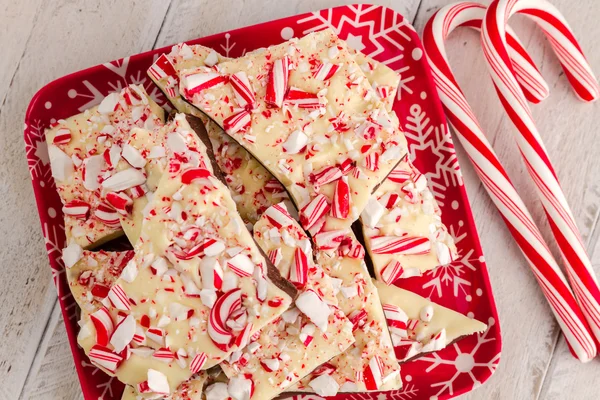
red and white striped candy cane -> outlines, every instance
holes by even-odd
[[[472,26],[475,19],[482,17],[481,5],[473,3],[458,3],[444,7],[435,13],[424,28],[423,41],[426,53],[430,63],[436,85],[448,119],[467,153],[493,202],[494,202],[528,262],[545,295],[573,353],[580,360],[586,362],[592,359],[596,353],[596,346],[584,318],[565,277],[553,257],[527,209],[519,196],[482,130],[455,79],[449,65],[445,50],[444,41],[455,28],[465,25]],[[527,58],[520,59],[515,58],[514,62],[521,62]]]
[[[527,169],[535,184],[567,271],[567,275],[582,310],[598,343],[600,343],[600,289],[570,208],[560,186],[558,179],[534,122],[527,102],[514,77],[512,64],[507,54],[505,26],[509,18],[516,13],[527,15],[541,27],[553,48],[577,96],[584,101],[594,101],[600,96],[600,88],[572,32],[560,12],[553,5],[541,0],[494,0],[490,6],[483,21],[481,39],[488,66],[502,104],[517,128],[516,140]]]

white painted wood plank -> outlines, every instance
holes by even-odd
[[[35,9],[36,15],[34,22],[23,9],[0,14],[0,25],[19,26],[14,32],[14,44],[18,47],[28,24],[30,31],[26,45],[9,81],[0,78],[0,93],[6,93],[6,98],[0,109],[0,184],[2,195],[0,202],[0,235],[2,242],[0,249],[0,263],[3,269],[3,278],[0,282],[0,333],[3,339],[0,343],[0,380],[1,384],[0,399],[17,399],[21,391],[56,299],[56,294],[50,280],[50,274],[23,149],[22,133],[24,113],[31,97],[40,87],[54,79],[85,67],[141,51],[153,45],[169,4],[159,0],[152,2],[127,2],[109,1],[93,3],[81,0],[44,2],[38,5],[30,1],[23,5]],[[7,39],[5,34],[0,35],[3,48],[11,47],[12,30]]]
[[[40,0],[28,0],[24,1],[17,1],[3,2],[0,6],[0,47],[2,50],[2,57],[0,57],[0,107],[3,102],[11,80],[13,77],[35,24],[37,12],[42,1]]]
[[[218,6],[210,0],[199,1],[195,0],[173,0],[163,27],[159,36],[156,48],[233,29],[294,15],[346,4],[357,4],[356,0],[338,0],[334,2],[326,0],[249,0],[241,2],[237,0],[220,0]],[[366,3],[382,5],[392,8],[400,13],[411,21],[416,14],[420,0],[404,0],[400,2],[392,0],[373,0]]]
[[[36,357],[23,391],[22,398],[30,400],[59,399],[78,399],[83,397],[73,362],[61,311],[57,304],[52,312],[48,325],[54,329],[47,329],[39,348],[40,352],[44,351],[44,357]]]
[[[552,356],[559,330],[527,265],[510,236],[461,149],[459,156],[473,210],[485,253],[498,308],[503,336],[503,351],[500,366],[492,378],[481,388],[464,397],[466,399],[527,399],[538,398]],[[551,158],[554,162],[567,197],[577,221],[584,234],[589,232],[600,202],[586,193],[599,185],[600,162],[590,154],[598,154],[599,148],[597,129],[598,105],[585,105],[574,98],[555,58],[539,31],[530,22],[518,17],[510,20],[540,67],[551,88],[551,97],[533,109],[534,116]],[[512,135],[515,130],[503,111],[488,78],[477,34],[461,29],[450,36],[447,48],[452,67],[484,129],[547,240],[551,242],[551,235],[540,204],[534,192],[534,187],[518,154]],[[562,9],[581,40],[595,70],[600,71],[600,60],[597,54],[592,54],[597,47],[597,22],[600,12],[595,6],[571,8],[567,0],[552,0],[553,4]],[[598,399],[599,389],[584,384],[572,385],[573,379],[585,369],[589,375],[586,382],[592,382],[591,374],[600,370],[585,366],[571,373],[564,373],[563,382],[552,390],[546,390],[557,399],[570,398],[587,399],[593,392]],[[451,2],[446,0],[424,0],[415,24],[418,32],[436,9]],[[557,354],[556,371],[563,364],[568,371],[574,362],[569,354]],[[557,379],[551,371],[545,381]],[[560,349],[566,346],[562,337],[558,341]],[[584,17],[581,12],[584,8],[589,13]],[[557,246],[550,244],[555,254]]]

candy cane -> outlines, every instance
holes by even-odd
[[[525,14],[536,22],[542,29],[553,48],[577,96],[584,101],[595,101],[600,95],[600,88],[572,32],[560,12],[553,6],[545,1],[535,0],[516,1],[496,0],[490,5],[482,25],[482,44],[487,63],[497,92],[505,109],[518,130],[516,138],[519,149],[530,175],[535,182],[538,194],[543,206],[566,267],[568,277],[584,315],[598,343],[600,343],[600,289],[573,216],[559,183],[558,179],[534,122],[528,105],[514,77],[512,64],[506,52],[505,24],[510,17],[516,13]]]
[[[528,262],[545,295],[573,353],[580,360],[586,362],[592,359],[596,353],[596,347],[579,308],[565,278],[549,250],[526,207],[514,188],[492,147],[485,137],[468,103],[451,72],[445,50],[444,41],[452,30],[464,24],[471,27],[472,21],[482,17],[481,5],[473,3],[459,3],[442,8],[434,14],[425,27],[423,35],[423,42],[431,67],[436,85],[448,119],[474,166],[476,171]],[[515,59],[517,63],[524,59]]]

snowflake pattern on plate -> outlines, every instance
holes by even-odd
[[[402,286],[443,305],[474,318],[487,322],[490,327],[485,333],[466,338],[441,351],[426,356],[402,366],[403,389],[397,392],[341,394],[335,398],[362,400],[382,400],[392,397],[400,400],[423,399],[441,400],[456,396],[476,388],[491,376],[499,361],[501,344],[500,331],[486,267],[476,232],[453,145],[418,35],[410,24],[400,15],[389,8],[367,5],[354,5],[334,8],[287,18],[194,40],[187,43],[209,46],[229,57],[237,57],[257,48],[269,46],[317,30],[332,28],[354,48],[382,62],[400,74],[401,79],[394,108],[408,139],[410,155],[416,165],[429,179],[432,190],[443,211],[443,219],[456,241],[460,257],[456,262],[429,272],[423,276],[404,280]],[[85,399],[119,400],[124,386],[91,365],[76,343],[78,309],[68,289],[60,256],[65,243],[62,208],[50,171],[43,131],[49,124],[98,104],[103,97],[132,83],[142,84],[157,103],[169,109],[164,96],[146,75],[146,70],[160,54],[171,49],[167,47],[110,62],[63,77],[43,87],[33,98],[27,111],[24,131],[27,159],[49,258],[77,371]],[[293,397],[298,400],[321,399],[316,395],[304,394]]]

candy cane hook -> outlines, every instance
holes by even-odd
[[[533,271],[574,355],[583,362],[591,360],[596,354],[596,346],[583,316],[562,272],[553,257],[527,209],[519,196],[482,130],[455,79],[449,65],[445,50],[444,41],[453,30],[460,26],[471,26],[474,20],[482,17],[482,6],[475,3],[457,3],[443,8],[434,14],[425,27],[423,35],[423,43],[432,69],[435,82],[448,119],[461,143],[465,149],[490,197],[495,204]],[[516,63],[520,62],[518,58],[513,58]]]
[[[529,173],[536,185],[538,196],[542,203],[567,271],[567,275],[584,314],[598,343],[600,343],[600,289],[570,208],[560,186],[557,176],[536,127],[526,100],[513,74],[514,69],[508,56],[505,26],[509,18],[516,13],[527,15],[539,25],[548,39],[562,66],[577,96],[584,101],[595,101],[599,96],[600,92],[598,84],[571,30],[561,14],[553,5],[541,0],[495,0],[490,5],[483,22],[481,39],[488,66],[502,104],[517,128],[516,137],[517,143]]]

